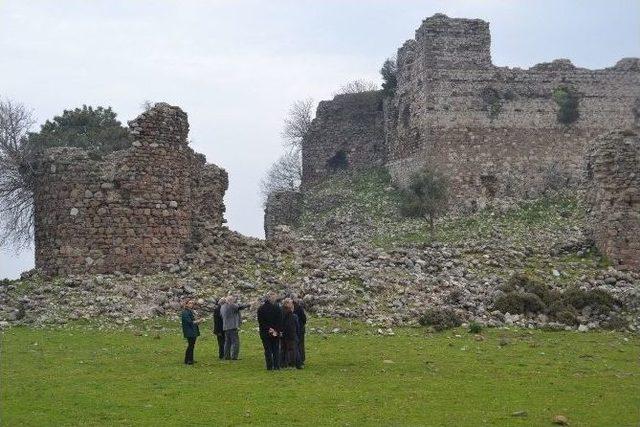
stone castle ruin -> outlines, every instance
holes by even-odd
[[[640,124],[640,59],[628,58],[607,69],[589,70],[573,66],[568,60],[558,60],[525,69],[498,67],[491,63],[489,23],[475,19],[454,19],[438,14],[424,21],[413,40],[407,41],[397,52],[397,86],[393,93],[378,91],[339,95],[329,101],[322,101],[302,146],[303,174],[302,193],[279,193],[269,196],[265,212],[265,233],[269,239],[280,224],[296,225],[302,212],[304,192],[336,171],[386,167],[397,184],[406,184],[414,172],[426,165],[447,174],[454,207],[469,210],[481,208],[493,199],[530,197],[542,191],[551,177],[562,186],[583,185],[583,166],[588,151],[586,179],[596,242],[605,253],[622,264],[638,268],[638,139],[635,131],[613,133],[598,140],[599,135],[616,130],[637,129]],[[49,275],[96,273],[146,273],[196,257],[194,253],[205,246],[206,263],[220,258],[214,244],[239,237],[215,231],[224,229],[224,194],[228,185],[227,173],[188,147],[188,116],[179,108],[160,102],[128,124],[134,139],[131,147],[99,158],[79,148],[56,148],[47,150],[40,161],[34,196],[36,267]]]
[[[224,209],[223,197],[228,185],[227,173],[215,165],[207,164],[203,155],[195,153],[188,145],[187,137],[189,128],[186,114],[180,109],[160,102],[128,124],[135,141],[130,148],[112,153],[102,159],[92,159],[86,151],[76,148],[55,148],[46,151],[39,167],[35,196],[35,251],[36,267],[48,274],[109,273],[116,271],[132,273],[152,271],[180,260],[201,240],[204,229],[222,226]]]
[[[472,211],[484,207],[494,199],[510,198],[519,199],[536,196],[551,186],[563,188],[581,186],[586,148],[602,134],[611,131],[637,128],[640,124],[640,58],[624,58],[612,67],[599,70],[578,68],[565,59],[536,65],[527,70],[495,66],[491,60],[489,23],[478,19],[459,19],[437,14],[424,20],[413,39],[404,43],[397,53],[397,88],[391,94],[380,91],[338,95],[333,100],[320,102],[309,134],[303,142],[303,189],[312,187],[338,170],[354,170],[385,166],[396,184],[406,185],[417,170],[426,167],[438,170],[448,178],[453,210]],[[269,219],[270,223],[292,224],[291,216]],[[281,207],[270,212],[283,211]]]
[[[519,197],[535,194],[553,174],[567,186],[579,181],[586,145],[605,131],[637,127],[640,119],[640,59],[627,57],[608,69],[592,70],[576,67],[564,59],[536,65],[527,70],[494,66],[491,60],[489,23],[478,19],[455,19],[438,14],[425,20],[417,31],[415,39],[407,41],[397,52],[397,88],[392,96],[385,96],[382,91],[342,95],[320,103],[309,137],[303,142],[303,186],[313,185],[337,169],[356,169],[385,165],[397,183],[406,184],[414,172],[425,166],[438,169],[449,177],[455,207],[478,208],[494,198],[510,196]]]

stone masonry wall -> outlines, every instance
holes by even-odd
[[[635,120],[634,105],[640,98],[640,59],[623,59],[614,67],[602,70],[591,70],[575,67],[567,60],[559,60],[535,66],[527,70],[494,66],[491,62],[488,23],[475,19],[452,19],[440,14],[425,20],[414,38],[398,50],[398,88],[386,111],[389,169],[396,182],[406,183],[415,170],[425,165],[439,169],[449,177],[455,203],[481,207],[492,198],[505,196],[524,197],[543,190],[549,179],[557,179],[556,185],[573,185],[579,181],[585,149],[590,140],[608,130],[633,126]],[[576,96],[578,117],[573,123],[561,123],[558,118],[559,105],[553,95],[557,90],[566,90]]]
[[[271,239],[275,236],[276,228],[278,225],[297,226],[302,210],[302,201],[303,203],[302,193],[294,191],[281,191],[279,192],[271,193],[268,197],[266,202],[264,219],[265,239]]]
[[[551,183],[557,186],[571,186],[579,181],[586,145],[603,132],[637,126],[640,115],[640,59],[625,58],[611,68],[596,70],[581,69],[562,59],[534,66],[527,70],[494,66],[491,61],[489,23],[476,19],[455,19],[439,14],[425,20],[417,31],[415,39],[407,41],[398,51],[398,86],[393,97],[384,100],[384,126],[368,124],[340,98],[321,103],[311,137],[303,145],[304,185],[311,184],[328,171],[321,166],[341,147],[353,147],[356,153],[372,153],[374,144],[387,150],[370,161],[368,156],[360,156],[359,167],[373,166],[384,160],[395,182],[406,185],[414,171],[425,166],[438,169],[449,177],[453,203],[459,206],[481,207],[495,197],[527,197],[544,190]],[[553,95],[562,89],[577,99],[577,120],[566,124],[559,121],[559,103]]]
[[[383,165],[386,160],[386,150],[384,136],[383,96],[381,90],[363,93],[338,95],[331,101],[324,101],[320,102],[309,134],[303,142],[302,158],[303,170],[303,184],[307,185],[316,182],[329,174],[333,171],[341,169],[356,169]]]
[[[186,114],[180,108],[160,103],[128,123],[134,140],[131,148],[115,152],[100,160],[91,159],[85,150],[73,148],[57,148],[46,151],[40,164],[35,193],[35,244],[36,267],[50,274],[136,272],[149,272],[179,261],[189,249],[197,235],[197,228],[206,223],[216,226],[222,225],[224,211],[223,198],[227,185],[227,173],[214,165],[206,165],[204,156],[196,154],[187,146],[188,123]]]
[[[589,207],[594,240],[601,251],[619,266],[640,271],[640,135],[633,131],[617,131],[601,136],[588,147],[585,164],[586,198]]]

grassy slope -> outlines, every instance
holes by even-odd
[[[466,426],[489,425],[550,425],[552,415],[564,413],[575,426],[635,426],[640,420],[640,337],[615,333],[594,333],[487,330],[485,341],[477,341],[463,329],[428,335],[418,329],[398,329],[395,336],[375,336],[363,324],[340,324],[346,334],[308,334],[308,367],[302,371],[267,372],[263,368],[260,342],[252,328],[245,326],[240,362],[221,362],[214,359],[214,342],[207,333],[196,348],[197,364],[190,368],[180,364],[184,345],[175,323],[156,333],[152,328],[139,337],[130,331],[95,332],[81,327],[61,330],[16,328],[3,332],[1,355],[1,425],[263,425],[447,425]],[[335,327],[326,320],[312,319],[312,326]],[[512,418],[514,411],[527,411],[527,418]],[[501,340],[509,343],[500,347]]]
[[[398,191],[392,187],[388,173],[383,170],[374,169],[350,175],[337,175],[311,190],[307,195],[301,225],[302,231],[323,236],[330,229],[340,237],[340,227],[336,227],[333,221],[337,218],[348,218],[351,225],[350,234],[354,229],[360,239],[374,246],[388,250],[399,247],[441,242],[455,247],[464,244],[487,245],[497,252],[520,251],[530,251],[524,263],[517,262],[506,267],[549,276],[553,268],[563,271],[562,277],[553,280],[573,283],[575,279],[585,274],[589,276],[610,266],[610,262],[598,253],[595,248],[581,256],[573,254],[549,255],[552,248],[583,237],[581,230],[586,224],[585,212],[575,194],[555,195],[518,203],[507,210],[487,209],[464,216],[448,216],[438,220],[435,233],[429,233],[425,220],[402,217],[399,210],[400,198]],[[474,269],[481,274],[509,275],[504,265],[481,265]],[[339,201],[328,209],[320,202],[332,198]]]

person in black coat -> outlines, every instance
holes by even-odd
[[[220,311],[223,303],[224,305],[224,298],[221,298],[218,302],[214,308],[213,315],[213,332],[217,339],[219,354],[219,359],[224,359],[224,345],[225,337],[223,327],[223,322]]]
[[[284,348],[284,366],[294,366],[298,369],[302,369],[302,365],[300,357],[299,346],[299,321],[296,314],[294,312],[294,306],[293,302],[289,297],[283,301],[283,317],[282,340]]]
[[[298,343],[301,363],[304,364],[306,359],[305,354],[305,337],[307,318],[304,308],[304,304],[302,300],[298,298],[293,298],[294,308],[294,312],[298,319],[299,324],[298,335]]]
[[[280,336],[282,329],[282,311],[280,307],[277,303],[277,298],[274,292],[269,292],[266,297],[264,302],[259,308],[257,314],[260,337],[263,345],[266,365],[267,370],[276,370],[280,369]]]
[[[184,303],[184,308],[181,314],[181,321],[184,338],[187,340],[188,344],[185,354],[184,363],[190,365],[194,364],[194,349],[197,337],[200,335],[198,323],[201,323],[201,320],[196,320],[194,310],[193,312],[194,304],[193,300],[189,300]]]

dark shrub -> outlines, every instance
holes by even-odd
[[[383,79],[382,87],[384,92],[385,96],[394,96],[397,86],[397,64],[395,59],[388,58],[384,63],[380,71]]]
[[[544,284],[538,279],[523,272],[519,272],[513,274],[508,280],[506,285],[502,286],[505,292],[518,290],[518,288],[526,292],[533,293],[543,298],[549,290],[548,286]]]
[[[490,87],[485,87],[481,93],[480,96],[483,101],[484,105],[483,109],[488,111],[490,120],[494,120],[499,114],[502,108],[501,94],[497,89]]]
[[[579,100],[578,94],[571,88],[562,86],[553,91],[553,98],[559,108],[557,114],[557,121],[566,125],[573,123],[579,118],[579,112],[578,108]]]
[[[501,311],[503,313],[517,314],[536,313],[542,312],[546,309],[546,305],[538,295],[527,292],[511,292],[501,295],[494,301],[494,309]]]
[[[528,275],[522,272],[516,272],[508,279],[507,284],[513,291],[517,287],[523,287],[532,279]]]
[[[419,322],[422,326],[432,326],[436,331],[440,331],[460,326],[462,322],[453,309],[443,308],[435,308],[433,309],[429,309],[420,317]]]
[[[469,328],[469,333],[477,334],[481,333],[483,328],[481,324],[477,322],[474,321],[470,323]]]
[[[555,320],[561,323],[568,325],[576,325],[579,323],[578,318],[578,313],[576,309],[570,306],[567,306],[560,304],[556,309],[551,315]]]
[[[574,287],[573,287],[566,290],[563,295],[563,300],[567,306],[568,305],[580,310],[588,306],[597,311],[603,313],[608,313],[618,301],[606,291],[599,289],[594,289],[587,291]]]
[[[628,322],[622,317],[618,315],[612,315],[610,319],[603,323],[602,327],[605,329],[623,331],[628,327]]]

